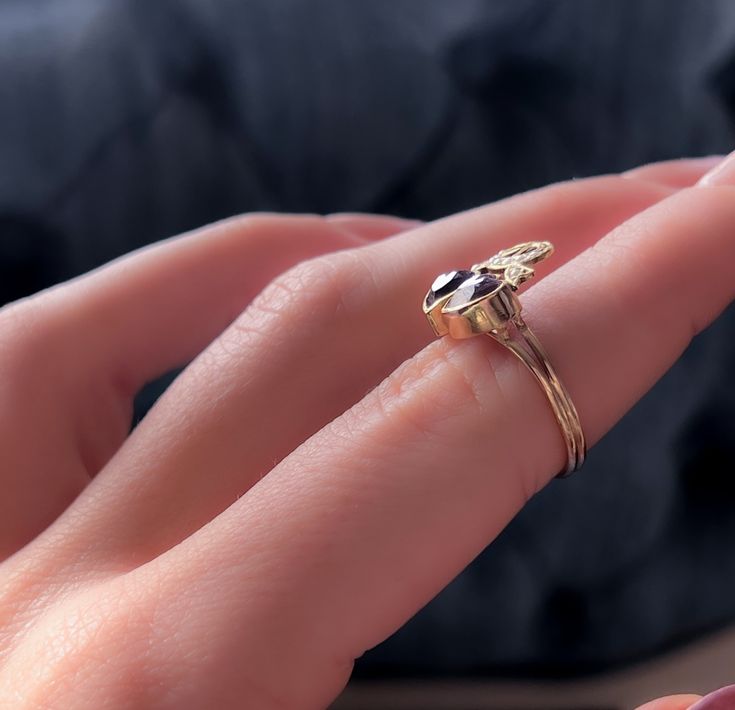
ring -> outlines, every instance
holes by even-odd
[[[546,394],[563,434],[567,451],[567,467],[556,476],[563,478],[582,467],[586,455],[586,442],[577,411],[567,390],[557,375],[543,347],[521,316],[522,306],[515,292],[521,284],[535,275],[532,266],[553,254],[553,245],[545,240],[519,244],[501,251],[483,262],[473,265],[470,270],[457,270],[440,274],[433,282],[423,301],[423,310],[436,335],[461,339],[483,334],[490,336],[512,351],[530,370]]]

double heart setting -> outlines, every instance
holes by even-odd
[[[424,299],[423,310],[437,336],[448,334],[456,338],[464,338],[483,333],[496,334],[505,329],[520,314],[521,305],[515,293],[519,286],[534,275],[533,265],[553,254],[553,244],[545,241],[534,241],[519,244],[498,253],[483,262],[473,265],[471,269],[449,271],[436,277]]]

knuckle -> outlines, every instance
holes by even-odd
[[[33,328],[33,324],[35,320],[35,309],[30,305],[30,301],[25,300],[23,301],[17,301],[6,305],[0,309],[0,342],[5,350],[22,336],[28,334]]]
[[[43,302],[38,302],[35,297],[9,304],[0,310],[0,369],[6,382],[15,382],[19,379],[25,381],[28,376],[35,377],[39,371],[39,359],[48,360],[49,352],[56,350],[63,342],[63,338],[57,337],[58,328],[54,318],[48,316]]]
[[[580,180],[564,180],[531,190],[526,193],[521,193],[521,199],[525,196],[533,200],[535,209],[544,214],[553,215],[566,215],[582,202],[592,199],[600,193],[605,187],[609,187],[614,179],[607,176],[597,176]]]
[[[282,233],[285,227],[291,227],[306,223],[318,223],[324,220],[322,216],[310,213],[298,214],[287,214],[276,212],[271,212],[263,210],[237,214],[220,221],[214,224],[227,232],[231,231],[238,234],[239,238],[245,235],[257,238],[268,238],[275,233]]]
[[[372,404],[383,418],[389,420],[402,437],[407,428],[423,436],[435,437],[446,429],[448,421],[455,418],[485,422],[489,416],[488,403],[498,389],[493,370],[489,365],[487,355],[483,352],[482,343],[473,342],[451,343],[444,338],[431,344],[392,373],[373,390]],[[357,411],[357,417],[365,416],[363,412]]]
[[[36,707],[36,701],[44,700],[38,707],[76,707],[82,697],[92,707],[105,704],[125,706],[131,702],[137,707],[148,707],[155,688],[159,686],[161,679],[157,675],[155,662],[150,653],[150,604],[132,603],[128,595],[117,584],[110,584],[86,586],[65,597],[44,613],[25,631],[21,640],[7,660],[4,671],[15,686],[14,694],[27,700],[27,707]],[[43,673],[29,675],[28,668],[43,668]]]
[[[503,348],[482,338],[474,338],[458,343],[443,339],[433,342],[391,374],[338,421],[345,437],[358,442],[367,456],[382,460],[421,441],[422,461],[428,451],[437,452],[437,461],[442,461],[447,447],[477,446],[477,442],[484,442],[489,451],[513,439],[523,412],[524,396],[516,397],[505,391],[508,381],[527,381],[529,376],[521,362]],[[525,502],[542,486],[543,471],[539,471],[536,457],[514,461],[508,484],[517,487],[518,497]]]
[[[314,329],[322,329],[335,319],[345,317],[354,306],[357,293],[362,291],[364,285],[372,283],[371,270],[365,258],[355,250],[351,249],[318,256],[302,261],[276,276],[254,299],[233,324],[235,330],[245,334],[256,332],[272,332],[276,322]]]
[[[214,371],[241,361],[252,354],[252,350],[267,340],[270,352],[292,353],[296,343],[314,339],[334,326],[336,320],[343,320],[352,308],[357,307],[353,302],[357,290],[365,283],[372,283],[366,260],[355,254],[355,250],[345,250],[304,260],[277,275],[259,292],[251,302],[199,357],[199,363],[205,370]]]

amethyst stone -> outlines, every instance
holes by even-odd
[[[425,306],[427,310],[439,299],[455,290],[461,284],[466,280],[474,275],[472,271],[466,270],[456,270],[441,274],[433,282],[425,300]]]
[[[447,302],[444,307],[446,309],[454,309],[463,307],[474,301],[490,294],[502,287],[503,282],[493,276],[486,274],[474,274],[472,277],[464,281]]]

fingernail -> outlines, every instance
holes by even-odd
[[[720,689],[706,696],[692,706],[689,710],[731,710],[735,709],[735,685],[731,685]],[[735,178],[735,166],[731,172]]]
[[[733,152],[706,173],[697,183],[700,186],[729,185],[735,185],[735,152]]]

